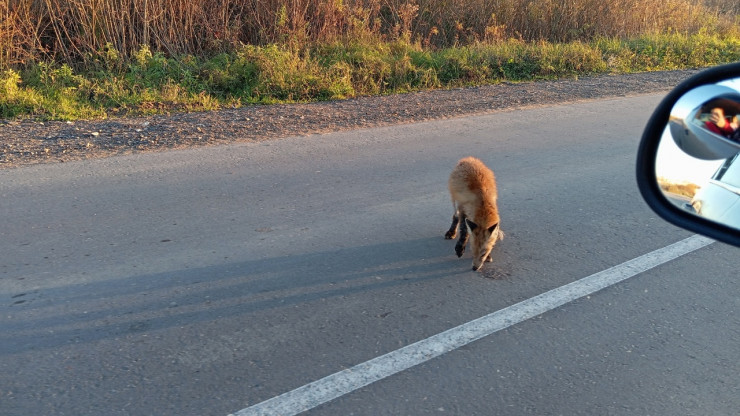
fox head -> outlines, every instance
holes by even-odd
[[[471,240],[470,244],[473,252],[473,260],[472,267],[474,271],[480,270],[486,261],[491,261],[490,253],[497,240],[503,239],[503,232],[500,230],[498,222],[486,228],[482,227],[466,218],[466,223],[471,233]]]

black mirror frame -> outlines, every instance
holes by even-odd
[[[693,215],[678,208],[666,198],[658,185],[655,167],[655,160],[660,140],[667,125],[672,108],[679,98],[692,89],[702,85],[713,84],[732,78],[740,77],[740,62],[707,69],[692,76],[680,84],[667,95],[660,103],[650,118],[644,130],[638,150],[636,169],[638,187],[646,203],[662,218],[670,223],[713,239],[740,247],[740,231],[724,225]]]

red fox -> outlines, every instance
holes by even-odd
[[[484,262],[491,262],[490,252],[497,241],[504,238],[504,234],[500,228],[500,220],[496,202],[497,198],[497,188],[493,172],[478,159],[473,157],[468,157],[460,160],[451,173],[448,184],[454,209],[452,223],[445,235],[446,239],[456,239],[458,227],[460,232],[459,239],[455,247],[455,251],[458,257],[462,257],[469,236],[468,227],[472,235],[471,245],[473,252],[473,260],[472,267],[474,271],[480,270]]]

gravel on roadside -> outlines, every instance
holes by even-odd
[[[318,134],[350,129],[363,128],[489,113],[511,109],[667,91],[699,70],[681,70],[619,75],[605,75],[572,79],[518,83],[503,83],[485,86],[368,97],[304,104],[255,105],[234,109],[142,117],[129,117],[87,121],[63,122],[12,121],[0,120],[0,169],[42,163],[55,163],[122,154],[228,143],[264,141],[288,136]]]

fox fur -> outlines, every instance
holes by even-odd
[[[459,239],[455,247],[455,251],[458,257],[462,257],[469,235],[472,235],[471,246],[473,253],[472,267],[474,271],[480,270],[484,263],[491,261],[490,252],[497,241],[503,239],[504,235],[500,227],[500,221],[497,203],[497,188],[494,173],[479,159],[472,157],[467,157],[460,160],[450,175],[448,185],[454,209],[452,223],[445,235],[446,239],[456,239],[459,230]]]

